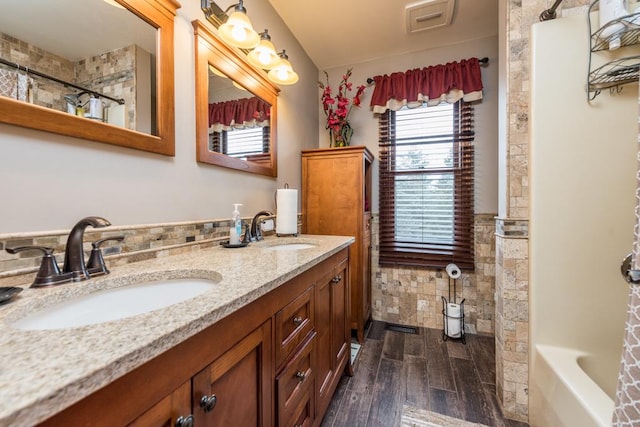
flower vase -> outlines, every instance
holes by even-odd
[[[353,129],[348,122],[340,126],[339,131],[330,130],[330,135],[331,139],[330,146],[337,147],[346,147],[350,145],[351,138],[353,134]]]

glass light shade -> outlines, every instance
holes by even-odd
[[[246,14],[240,11],[234,11],[229,17],[225,23],[218,28],[218,32],[221,38],[227,43],[232,46],[240,48],[250,49],[258,45],[260,38],[259,34],[254,30],[248,17]]]
[[[275,83],[284,85],[288,85],[295,84],[299,79],[298,74],[294,72],[290,63],[287,59],[281,57],[281,63],[277,66],[268,72],[268,78]]]
[[[243,91],[247,91],[247,89],[238,83],[232,80],[232,85],[238,89],[242,90]]]
[[[249,62],[256,67],[269,70],[279,65],[281,60],[276,52],[275,47],[269,39],[261,38],[259,43],[247,56]]]
[[[212,65],[209,65],[209,70],[215,75],[224,78],[228,78],[226,75]]]

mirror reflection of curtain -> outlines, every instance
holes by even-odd
[[[630,287],[623,349],[619,374],[612,425],[616,427],[636,426],[640,421],[640,284],[632,284]],[[632,262],[631,269],[640,271],[640,133],[638,139],[638,169],[636,175],[637,184],[635,213],[636,221],[634,232],[634,238]]]
[[[257,97],[245,98],[209,104],[209,125],[210,131],[219,132],[224,130],[228,131],[234,128],[251,127],[267,127],[270,123],[270,105],[264,101]]]

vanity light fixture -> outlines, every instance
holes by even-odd
[[[298,81],[299,77],[295,72],[292,67],[285,50],[278,54],[281,60],[280,64],[275,67],[268,72],[268,78],[273,82],[277,84],[285,85],[289,85],[294,84]]]
[[[251,51],[247,54],[248,61],[253,65],[262,69],[269,70],[280,64],[281,60],[275,48],[267,29],[265,29],[263,33],[260,34],[260,43]]]
[[[256,47],[260,41],[260,36],[253,28],[243,5],[243,0],[241,0],[234,6],[234,11],[222,25],[218,29],[219,35],[225,42],[232,46],[240,48],[249,49]]]
[[[228,76],[223,73],[212,65],[209,65],[209,70],[215,75],[219,77],[226,78],[228,78]]]
[[[232,85],[236,88],[243,91],[247,91],[247,89],[235,81],[232,80]]]

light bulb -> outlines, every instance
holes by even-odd
[[[261,64],[266,65],[270,62],[271,56],[269,53],[270,52],[262,51],[261,51],[258,56],[259,60]]]
[[[234,25],[231,31],[232,37],[236,40],[240,42],[244,42],[247,38],[247,31],[242,27],[238,25]]]

